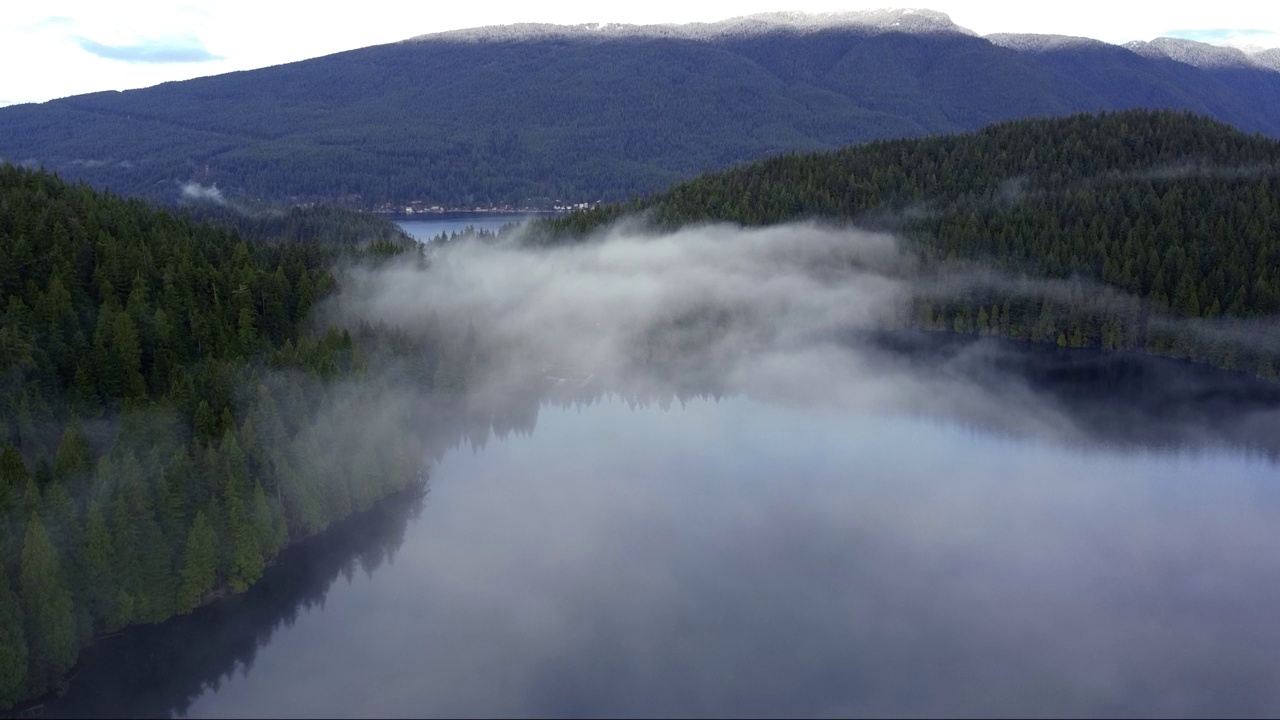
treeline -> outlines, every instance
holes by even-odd
[[[705,176],[649,198],[544,220],[542,242],[564,242],[632,213],[661,228],[715,221],[762,225],[798,220],[840,221],[897,232],[935,270],[962,262],[1002,269],[1015,278],[1063,280],[1050,295],[1036,282],[947,289],[918,298],[909,315],[921,326],[1080,346],[1144,349],[1273,375],[1280,335],[1261,319],[1280,311],[1280,143],[1189,113],[1133,111],[999,124],[972,134],[873,143],[830,153],[792,154]],[[1229,333],[1208,331],[1206,325],[1178,321],[1217,318],[1252,319],[1255,325]]]
[[[193,220],[213,223],[233,230],[243,238],[255,242],[278,243],[318,243],[335,250],[363,249],[392,254],[416,247],[416,242],[391,220],[375,214],[328,205],[313,205],[282,208],[239,200],[219,202],[203,201],[187,203],[180,207],[180,214]]]
[[[191,705],[202,693],[238,672],[251,670],[259,651],[279,628],[291,625],[304,611],[321,606],[332,583],[359,571],[372,572],[395,556],[409,522],[421,511],[423,495],[413,488],[374,507],[369,513],[338,523],[319,536],[285,551],[277,565],[238,602],[218,604],[205,609],[201,614],[170,622],[131,629],[129,637],[112,637],[86,651],[83,665],[75,671],[75,681],[66,695],[45,702],[40,715],[50,717],[185,717]]]
[[[392,432],[397,416],[378,424],[363,421],[379,415],[367,397],[386,390],[368,373],[371,363],[395,363],[398,352],[432,385],[463,387],[471,359],[441,349],[455,343],[446,331],[407,338],[377,327],[321,328],[306,320],[318,301],[334,291],[334,243],[250,242],[229,230],[63,182],[49,174],[0,166],[0,367],[0,708],[55,687],[91,638],[139,622],[156,622],[198,606],[224,590],[243,591],[290,540],[306,536],[420,479],[423,468],[419,451]],[[375,259],[393,250],[373,245]]]

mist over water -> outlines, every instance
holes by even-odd
[[[413,334],[443,327],[474,343],[480,368],[455,404],[431,417],[454,423],[421,505],[372,525],[394,530],[294,552],[242,600],[102,644],[53,714],[233,716],[1018,715],[1274,715],[1280,712],[1280,627],[1271,620],[1280,602],[1280,391],[1249,378],[1166,360],[905,331],[902,310],[915,292],[939,290],[892,235],[798,224],[750,231],[715,225],[660,235],[622,224],[584,246],[531,250],[517,238],[436,248],[426,259],[349,269],[321,319],[334,323],[383,322]],[[445,427],[416,422],[415,404],[435,402],[419,388],[390,384],[362,400],[351,396],[328,423],[337,438],[344,418],[370,427],[390,407],[399,421],[375,425],[419,448]],[[121,664],[122,650],[168,662]]]
[[[1280,631],[1270,619],[1280,595],[1280,494],[1272,461],[1229,449],[1069,446],[905,415],[775,405],[741,396],[645,404],[610,395],[578,403],[543,405],[532,428],[458,447],[438,463],[420,516],[409,521],[386,563],[346,560],[349,570],[286,624],[278,618],[248,662],[228,663],[185,708],[189,717],[249,716],[940,715],[1273,715],[1279,707]],[[190,653],[227,632],[213,623],[188,635]],[[271,593],[245,602],[269,604]]]
[[[494,241],[457,243],[431,249],[425,261],[413,258],[374,267],[351,268],[342,277],[342,293],[320,313],[333,324],[385,323],[414,335],[443,326],[474,343],[483,359],[467,387],[468,403],[489,406],[534,378],[621,392],[746,394],[780,404],[821,405],[869,411],[905,411],[1072,443],[1107,440],[1159,424],[1181,442],[1228,441],[1247,417],[1269,410],[1254,401],[1278,396],[1267,386],[1255,384],[1229,391],[1212,416],[1153,414],[1141,422],[1100,428],[1095,417],[1079,418],[1075,390],[1051,394],[1028,379],[1029,369],[1008,343],[963,341],[885,342],[886,336],[909,335],[911,301],[923,293],[935,298],[987,287],[1058,301],[1071,292],[1066,281],[1034,281],[985,269],[947,266],[925,270],[909,247],[893,235],[848,227],[806,223],[754,228],[710,224],[661,233],[624,220],[580,244],[548,248],[529,247],[521,230]],[[1132,401],[1185,394],[1183,372],[1160,373],[1161,363],[1145,363],[1140,372],[1113,386]],[[1153,317],[1152,323],[1180,324],[1199,336],[1232,336],[1270,345],[1270,335],[1230,322]],[[1125,299],[1084,287],[1096,303],[1119,302]],[[918,348],[940,344],[949,349],[922,355]],[[1110,410],[1126,414],[1126,402],[1111,402]],[[414,388],[393,388],[394,398],[414,393]]]

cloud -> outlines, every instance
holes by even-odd
[[[467,242],[433,250],[426,270],[411,262],[347,269],[341,281],[344,290],[327,308],[329,321],[350,327],[367,320],[426,335],[441,322],[459,336],[473,328],[478,346],[488,348],[487,376],[468,386],[472,401],[482,404],[505,396],[535,377],[657,395],[692,391],[742,392],[783,404],[816,405],[957,415],[1016,429],[1078,440],[1081,433],[1049,406],[1027,398],[1031,391],[1012,381],[1001,385],[997,399],[985,385],[956,377],[957,369],[907,367],[875,346],[869,336],[904,323],[915,288],[913,258],[888,234],[807,224],[754,229],[707,225],[663,234],[619,226],[604,234],[598,243],[533,251],[515,241]],[[982,363],[971,358],[959,359],[972,368]]]
[[[164,40],[146,40],[130,45],[108,45],[83,37],[73,38],[83,50],[99,57],[123,62],[157,64],[205,62],[221,60],[221,56],[210,53],[199,39],[193,36],[169,38]]]
[[[221,191],[216,185],[204,186],[195,182],[189,182],[181,186],[181,196],[183,200],[190,201],[206,201],[221,204],[225,204],[225,199]]]
[[[1148,442],[1144,433],[1098,422],[1066,385],[1050,388],[1035,379],[1037,363],[1061,360],[1025,358],[1006,343],[961,336],[934,336],[938,343],[909,339],[917,300],[943,301],[989,295],[1076,304],[1129,317],[1141,311],[1138,299],[1081,279],[1044,281],[960,263],[927,268],[892,234],[806,223],[757,228],[707,225],[663,233],[626,221],[577,246],[533,249],[518,235],[489,241],[461,241],[428,248],[425,263],[413,257],[374,266],[348,267],[341,272],[342,291],[322,309],[322,321],[345,327],[385,323],[412,336],[453,338],[448,343],[473,342],[483,359],[481,373],[466,380],[469,401],[483,408],[532,383],[552,382],[565,389],[595,388],[654,398],[703,393],[744,394],[784,405],[840,407],[873,412],[901,412],[953,419],[1010,434],[1039,436],[1068,444]],[[1280,326],[1269,321],[1191,320],[1152,311],[1147,328],[1170,336],[1183,335],[1207,345],[1280,349]],[[1184,442],[1237,443],[1244,415],[1210,421],[1204,416],[1171,415],[1155,434]],[[1170,407],[1185,400],[1171,384],[1167,399]],[[1277,442],[1247,442],[1274,449]]]
[[[1216,45],[1272,47],[1280,46],[1280,33],[1274,30],[1255,28],[1203,28],[1201,29],[1192,29],[1172,30],[1164,33],[1165,36]]]

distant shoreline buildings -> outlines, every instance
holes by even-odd
[[[601,204],[601,201],[570,203],[556,203],[549,206],[515,206],[506,204],[491,206],[470,206],[464,207],[429,204],[425,201],[412,201],[406,204],[392,203],[384,203],[373,208],[372,212],[380,214],[401,216],[422,214],[431,215],[462,213],[508,214],[560,214],[593,208]]]

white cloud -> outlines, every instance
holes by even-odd
[[[225,201],[223,194],[216,185],[210,186],[204,186],[198,183],[192,182],[184,184],[181,188],[181,196],[184,200],[191,201],[207,201],[222,205]]]

